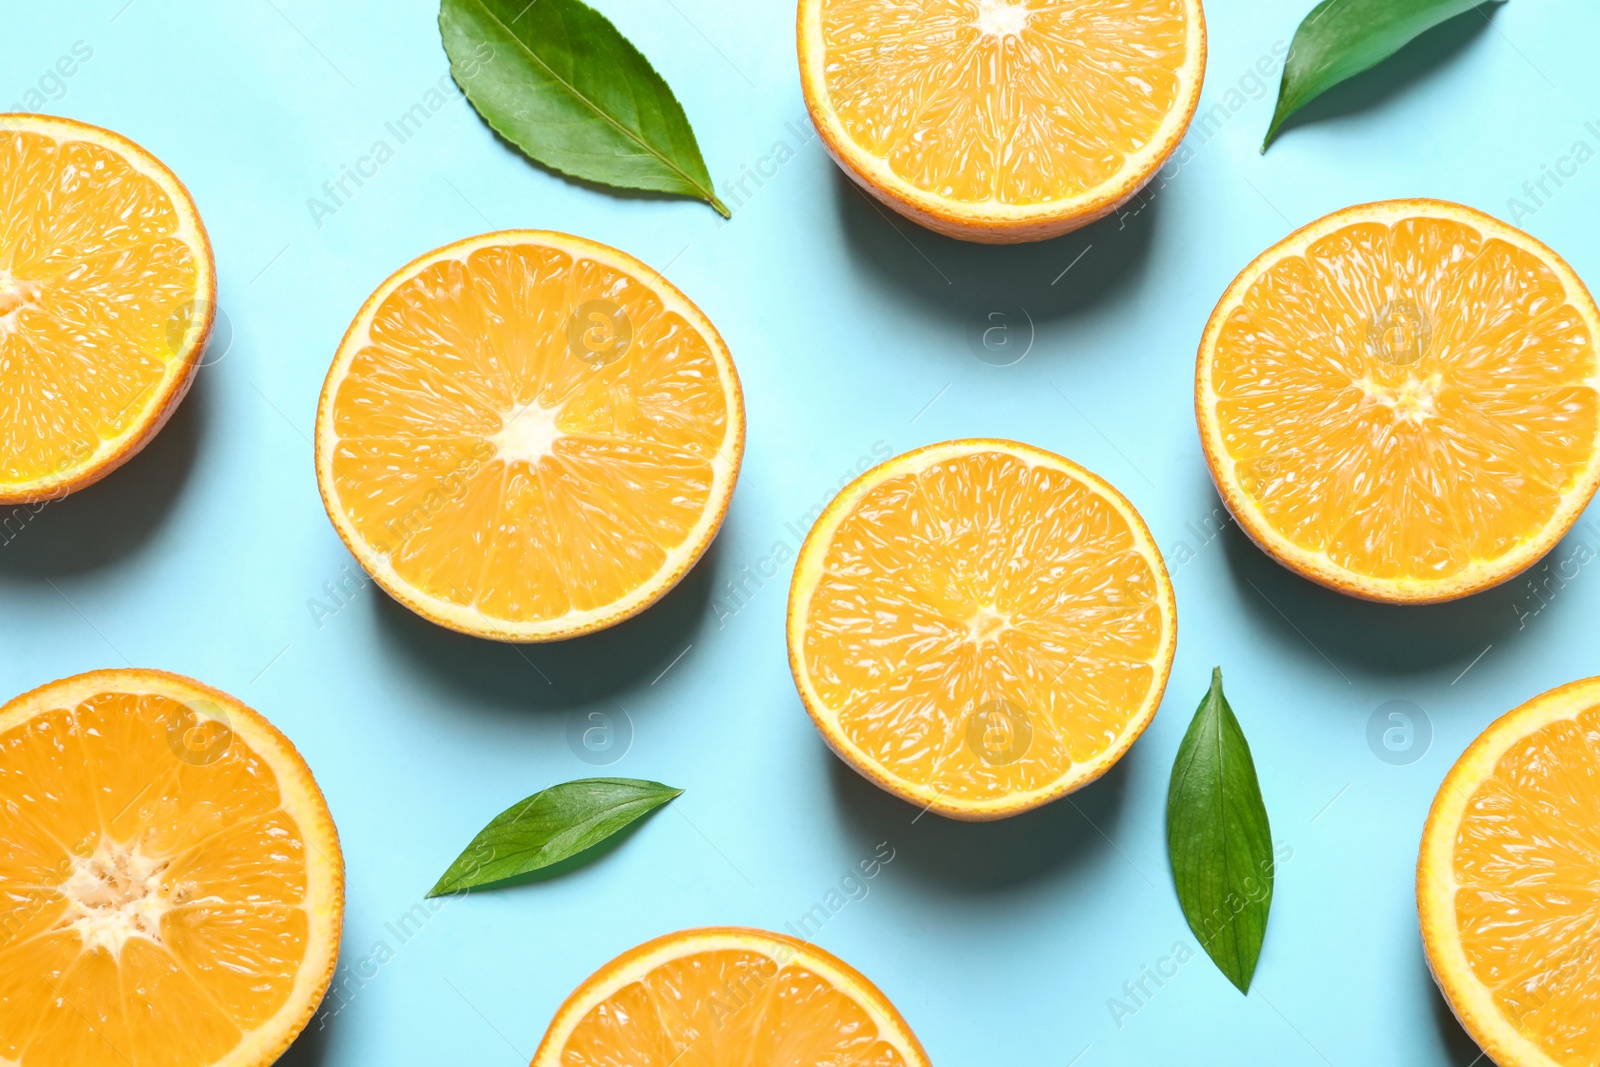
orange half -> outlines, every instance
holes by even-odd
[[[1196,408],[1205,454],[1218,489],[1242,528],[1276,560],[1313,581],[1365,599],[1419,603],[1459,598],[1505,581],[1532,565],[1563,536],[1600,486],[1600,313],[1584,284],[1557,254],[1527,234],[1468,207],[1434,200],[1399,200],[1350,207],[1297,231],[1253,261],[1224,293],[1206,327],[1197,363]]]
[[[0,706],[0,1062],[27,1067],[264,1067],[278,1058],[309,1021],[333,976],[342,922],[344,875],[339,842],[324,799],[294,746],[262,717],[230,696],[177,675],[133,669],[92,672],[46,685]]]
[[[799,0],[798,45],[801,81],[809,112],[829,152],[858,184],[887,205],[930,229],[953,237],[991,243],[1037,240],[1059,235],[1109,214],[1137,193],[1179,144],[1198,103],[1207,50],[1200,0]]]
[[[1600,842],[1600,678],[1590,678],[1549,691],[1498,719],[1470,745],[1447,775],[1435,799],[1423,833],[1417,876],[1418,909],[1428,962],[1448,1003],[1472,1038],[1500,1067],[1586,1067],[1600,1061],[1600,1030],[1595,1027],[1595,1007],[1600,998]]]
[[[789,661],[803,703],[829,746],[864,776],[915,805],[955,818],[983,821],[1017,814],[1063,796],[1099,777],[1123,755],[1156,714],[1176,648],[1176,609],[1170,580],[1149,531],[1131,504],[1107,482],[1060,456],[1019,442],[979,439],[934,444],[893,458],[847,486],[814,524],[798,556],[788,606]]]
[[[191,382],[215,313],[216,283],[211,248],[194,203],[180,181],[153,155],[119,134],[68,119],[31,114],[0,114],[0,505],[56,498],[93,483],[135,455],[165,423]]]
[[[551,641],[597,630],[638,613],[673,587],[710,544],[726,513],[743,453],[745,417],[738,379],[725,343],[699,309],[661,275],[625,253],[579,237],[521,229],[480,235],[432,251],[397,271],[362,306],[338,349],[323,390],[316,429],[316,462],[323,500],[337,531],[364,568],[394,597],[431,621],[471,634],[506,641]]]
[[[619,956],[582,983],[557,1011],[532,1061],[532,1067],[753,1067],[930,1067],[926,1054],[896,1008],[870,981],[831,954],[793,938],[760,930],[728,927],[687,930],[650,941]]]

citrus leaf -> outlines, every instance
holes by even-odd
[[[1380,63],[1421,34],[1450,19],[1482,6],[1485,0],[1323,0],[1303,19],[1294,36],[1282,76],[1276,108],[1262,146],[1263,153],[1278,133],[1286,119],[1328,89]]]
[[[429,897],[496,884],[552,865],[586,851],[683,792],[656,782],[617,778],[594,778],[576,780],[552,786],[506,809],[483,828],[428,893]]]
[[[705,201],[726,218],[731,213],[716,196],[692,128],[671,89],[640,52],[603,15],[578,0],[441,0],[439,23],[452,74],[475,109],[495,131],[534,160],[562,174],[603,185],[688,196]]]
[[[1248,744],[1223,694],[1219,667],[1213,673],[1210,690],[1200,704],[1180,746],[1171,774],[1167,810],[1168,849],[1178,897],[1188,925],[1219,969],[1242,992],[1248,991],[1264,938],[1273,889],[1274,861],[1269,824]]]

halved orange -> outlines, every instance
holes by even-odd
[[[337,531],[362,565],[394,598],[441,626],[507,641],[550,641],[599,630],[641,611],[672,588],[707,548],[725,516],[742,457],[745,422],[739,382],[728,349],[704,314],[664,277],[627,254],[585,239],[548,231],[514,230],[472,237],[427,253],[390,276],[363,305],[341,343],[323,388],[316,429],[316,463],[323,500]]]
[[[1276,560],[1307,578],[1352,595],[1389,602],[1432,602],[1461,597],[1505,581],[1532,565],[1563,536],[1600,486],[1600,367],[1596,351],[1600,312],[1582,282],[1556,253],[1528,235],[1473,209],[1432,199],[1363,204],[1334,213],[1290,235],[1246,266],[1220,300],[1201,339],[1195,403],[1204,450],[1218,490],[1243,529]]]
[[[1019,442],[977,439],[926,446],[884,462],[846,487],[817,520],[799,552],[790,593],[787,628],[790,664],[802,701],[830,748],[869,780],[916,805],[961,820],[1004,818],[1059,798],[1106,773],[1150,723],[1164,691],[1175,648],[1176,614],[1172,585],[1149,531],[1131,504],[1109,483],[1058,455]]]
[[[687,930],[657,938],[625,952],[584,981],[557,1010],[530,1067],[880,1067],[929,1067],[927,1056],[899,1012],[870,981],[830,953],[795,938],[754,929],[726,927]]]
[[[1151,179],[1180,142],[1198,103],[1207,50],[1200,0],[799,0],[798,43],[801,82],[809,112],[831,156],[872,196],[924,226],[952,237],[992,243],[1038,240],[1068,232],[1113,212]]]
[[[149,669],[95,671],[48,684],[0,706],[0,1061],[20,1067],[262,1067],[277,1059],[309,1021],[333,976],[342,923],[344,874],[339,842],[327,806],[308,768],[288,740],[257,713],[226,694],[183,677]]]
[[[1547,692],[1498,719],[1471,744],[1448,773],[1433,804],[1423,833],[1417,876],[1418,910],[1428,962],[1447,1002],[1472,1038],[1500,1067],[1586,1067],[1600,1061],[1600,1032],[1594,1008],[1600,997],[1600,833],[1600,678],[1589,678]]]
[[[180,181],[154,156],[119,134],[68,119],[31,114],[0,114],[0,505],[56,498],[93,483],[135,455],[160,429],[188,390],[215,314],[216,281],[210,244],[193,201]]]

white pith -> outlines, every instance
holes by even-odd
[[[979,0],[979,10],[974,24],[983,36],[999,38],[1019,36],[1028,24],[1030,12],[1025,3],[1002,0]]]
[[[147,854],[138,842],[126,845],[102,834],[93,853],[87,857],[74,857],[72,871],[58,889],[68,904],[59,924],[79,934],[84,953],[103,949],[118,957],[128,939],[139,936],[160,944],[161,916],[186,900],[187,886],[169,884],[164,876],[171,858]]]
[[[488,438],[490,444],[495,448],[497,457],[509,463],[520,462],[535,465],[542,459],[554,455],[554,443],[563,436],[557,425],[561,409],[543,407],[535,401],[512,409],[504,413],[502,429]]]

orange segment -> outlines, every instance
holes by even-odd
[[[1176,618],[1171,582],[1147,529],[1130,503],[1101,479],[1053,453],[1006,440],[968,440],[929,446],[892,459],[845,488],[813,526],[797,560],[787,616],[790,663],[802,700],[831,748],[869,779],[913,803],[959,819],[994,819],[1018,813],[1069,793],[1103,774],[1146,728],[1159,703],[1174,654]]]
[[[704,552],[726,513],[743,451],[744,417],[739,382],[725,344],[701,312],[665,278],[623,252],[580,238],[546,231],[506,231],[467,239],[426,254],[388,278],[362,307],[339,348],[324,388],[317,426],[318,475],[328,513],[351,551],[392,596],[438,624],[503,641],[549,641],[593,631],[637,613],[669,590]]]
[[[1594,1005],[1600,997],[1600,951],[1593,934],[1600,925],[1600,834],[1593,815],[1600,806],[1600,679],[1586,679],[1545,693],[1494,722],[1462,755],[1442,784],[1424,830],[1418,869],[1418,905],[1427,957],[1442,992],[1469,1033],[1495,1062],[1506,1067],[1580,1067],[1600,1060],[1600,1034],[1594,1027]]]
[[[831,154],[855,180],[888,205],[938,232],[970,240],[1005,242],[1050,238],[1105,216],[1134,195],[1178,145],[1196,108],[1205,64],[1205,29],[1198,0],[799,0],[798,42],[802,84],[809,110]]]
[[[338,840],[323,797],[298,753],[265,719],[230,696],[179,676],[144,669],[83,674],[36,689],[0,707],[0,970],[0,1058],[22,1067],[264,1067],[279,1057],[309,1020],[333,975],[342,923],[343,869]]]
[[[532,1061],[532,1067],[762,1067],[930,1067],[925,1053],[898,1011],[865,977],[825,951],[790,937],[753,929],[708,928],[679,932],[640,945],[607,964],[578,987],[557,1012]]]
[[[1280,562],[1313,580],[1354,595],[1396,602],[1431,602],[1463,596],[1506,580],[1532,564],[1564,534],[1600,485],[1600,369],[1595,346],[1600,314],[1583,283],[1554,252],[1527,235],[1475,210],[1439,201],[1407,200],[1354,206],[1303,228],[1261,255],[1241,273],[1216,306],[1200,346],[1195,397],[1202,438],[1215,482],[1243,529]]]
[[[190,385],[214,315],[215,278],[210,245],[190,195],[166,167],[142,148],[117,134],[71,120],[31,114],[0,114],[0,504],[41,500],[66,494],[98,480],[139,451],[167,419]]]

